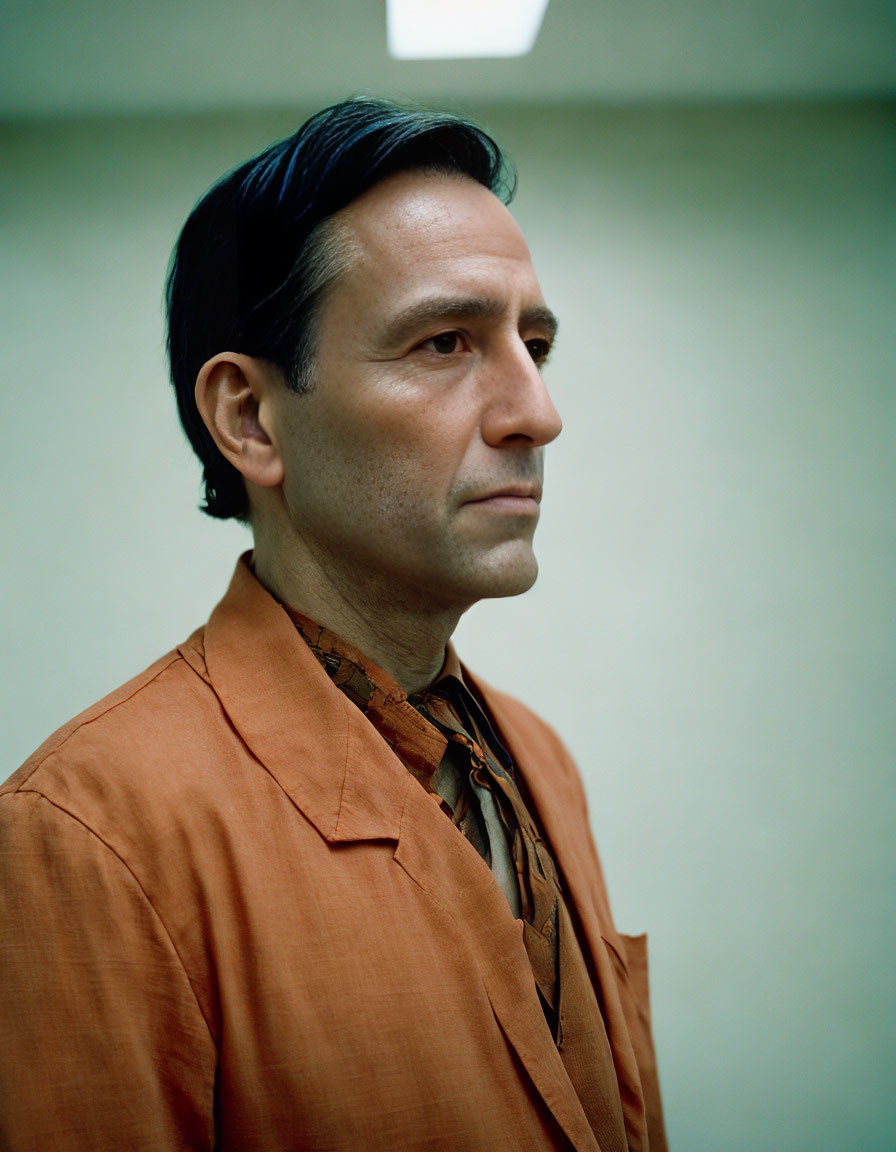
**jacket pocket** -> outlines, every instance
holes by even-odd
[[[603,937],[617,977],[622,1005],[632,1043],[641,1082],[647,1121],[650,1152],[668,1152],[652,1029],[648,969],[647,935],[625,936],[620,934],[613,938]]]

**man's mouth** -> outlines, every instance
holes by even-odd
[[[465,504],[519,512],[531,512],[537,510],[542,494],[541,485],[532,483],[521,483],[508,485],[475,495],[465,501]]]

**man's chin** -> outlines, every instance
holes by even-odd
[[[453,562],[434,570],[431,566],[423,579],[418,573],[413,582],[414,599],[424,611],[465,611],[480,600],[512,597],[522,594],[532,587],[538,575],[538,565],[530,544],[516,541],[511,544],[506,542],[489,553],[468,554],[462,561],[455,554]]]
[[[495,564],[482,574],[478,599],[510,597],[519,595],[529,590],[535,583],[538,573],[538,563],[531,549],[527,548],[523,554],[504,558],[502,563]]]

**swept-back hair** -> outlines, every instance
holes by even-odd
[[[377,99],[355,98],[330,107],[309,118],[295,134],[273,145],[220,179],[197,204],[183,228],[172,255],[166,286],[169,361],[181,422],[203,466],[205,512],[214,517],[248,519],[248,502],[242,476],[220,453],[198,412],[193,391],[201,365],[219,352],[232,350],[276,364],[290,388],[300,393],[310,387],[315,315],[324,291],[341,272],[339,234],[327,224],[331,217],[388,175],[404,170],[435,169],[457,173],[477,181],[508,203],[515,189],[515,172],[494,141],[476,125],[453,115]]]

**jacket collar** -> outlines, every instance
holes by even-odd
[[[404,802],[410,785],[418,786],[395,757],[383,755],[383,741],[355,707],[330,681],[284,610],[253,576],[246,555],[241,557],[226,595],[214,611],[205,630],[204,655],[211,682],[239,736],[323,836],[330,842],[370,839],[398,839]]]

